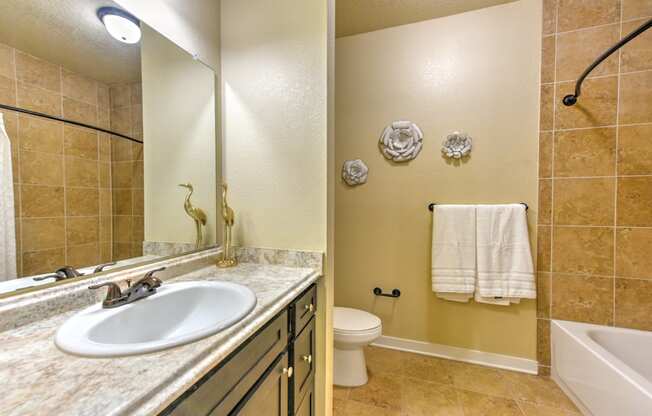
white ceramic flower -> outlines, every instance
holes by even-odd
[[[472,148],[472,138],[466,134],[456,131],[451,134],[443,141],[441,150],[444,155],[449,158],[460,159],[470,153]]]
[[[366,183],[368,175],[368,168],[364,162],[359,159],[354,160],[349,160],[345,161],[343,166],[342,173],[342,177],[345,182],[350,186],[354,186]]]
[[[381,135],[379,142],[379,147],[385,158],[398,162],[404,162],[414,159],[418,155],[422,148],[423,136],[422,132],[417,125],[409,121],[396,121],[386,127]]]

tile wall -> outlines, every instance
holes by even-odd
[[[601,53],[652,16],[652,0],[543,0],[543,19],[539,169],[538,269],[539,298],[538,303],[538,357],[544,373],[550,364],[550,318],[652,330],[652,162],[652,30],[645,33],[601,64],[583,84],[582,95],[575,107],[565,107],[561,102],[562,98],[573,91],[575,79]]]
[[[123,140],[114,140],[107,134],[59,122],[3,110],[5,122],[12,145],[12,154],[16,216],[18,274],[22,276],[50,272],[63,265],[79,267],[110,261],[113,257],[113,216],[114,212],[112,196],[112,144]],[[113,110],[109,86],[74,73],[0,43],[0,103],[6,104],[107,128],[111,127],[110,117]],[[138,166],[142,170],[142,160]]]

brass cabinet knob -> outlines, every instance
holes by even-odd
[[[313,363],[312,362],[312,355],[303,355],[302,357],[303,361],[307,362],[309,364]]]
[[[291,378],[293,374],[293,367],[289,367],[287,368],[283,368],[283,374],[287,376],[289,378]]]
[[[314,304],[310,303],[312,304],[305,305],[304,308],[306,310],[310,312],[314,312]]]

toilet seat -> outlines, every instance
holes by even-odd
[[[370,313],[361,310],[343,307],[334,307],[333,318],[333,328],[335,333],[350,335],[355,334],[365,334],[376,333],[382,325],[381,320],[376,316]]]

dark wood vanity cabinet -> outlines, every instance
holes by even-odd
[[[159,415],[188,416],[229,416],[233,415],[254,416],[314,416],[315,331],[316,287],[312,285],[274,318],[170,405]]]

